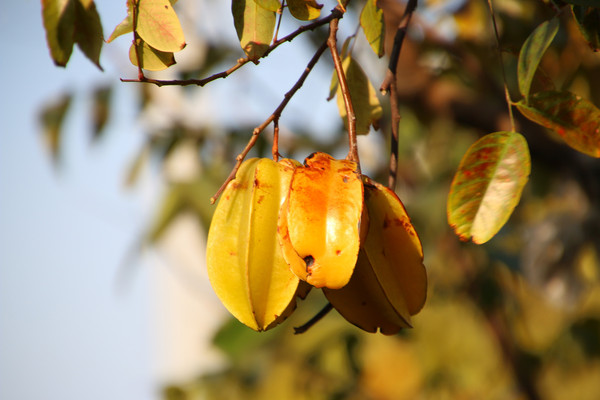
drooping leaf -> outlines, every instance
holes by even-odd
[[[61,98],[42,109],[40,116],[40,120],[43,130],[43,135],[45,143],[56,165],[60,159],[60,142],[63,122],[72,100],[72,94],[64,94]]]
[[[280,321],[279,317],[287,313],[293,308],[299,280],[290,270],[284,259],[277,238],[278,215],[280,207],[287,195],[290,181],[296,163],[286,159],[277,163],[268,159],[252,159],[244,162],[238,171],[234,180],[229,183],[221,196],[213,217],[207,240],[207,266],[209,278],[215,292],[229,311],[240,321],[255,330],[262,331],[270,328]]]
[[[93,62],[96,66],[102,70],[99,60],[102,47],[104,42],[103,33],[100,17],[97,11],[95,4],[92,0],[77,0],[75,7],[76,26],[75,33],[75,42],[88,59]]]
[[[320,15],[320,11],[323,6],[322,4],[318,4],[315,0],[287,0],[288,8],[290,12],[296,19],[303,20],[310,20],[318,18]]]
[[[348,85],[356,119],[356,128],[357,134],[369,134],[371,124],[376,130],[383,114],[383,110],[381,105],[377,96],[377,92],[360,66],[350,55],[343,62],[343,67]],[[348,129],[347,114],[341,88],[338,84],[336,96],[338,108],[341,116],[347,129]]]
[[[69,60],[75,40],[75,0],[42,0],[42,12],[47,42],[54,64],[65,67]]]
[[[530,171],[530,158],[527,143],[523,136],[514,132],[497,132],[486,135],[473,144],[463,157],[451,185],[447,206],[448,221],[462,240],[472,239],[477,244],[485,243],[493,237],[507,221],[520,199],[523,188],[527,182]]]
[[[337,74],[334,68],[332,74],[332,78],[331,80],[329,94],[326,100],[329,101],[335,97],[337,92],[339,82]],[[348,37],[344,42],[340,54],[341,59],[345,59],[348,54],[349,47],[352,37]]]
[[[254,0],[257,4],[266,9],[274,12],[278,11],[281,6],[281,2],[278,0]]]
[[[518,60],[518,81],[521,94],[527,99],[530,93],[531,83],[543,55],[558,32],[559,25],[559,21],[556,17],[539,25],[530,35],[526,40],[521,49]]]
[[[375,53],[378,57],[382,57],[384,54],[385,32],[385,28],[383,15],[383,11],[377,5],[377,0],[367,0],[360,15],[360,23],[367,40]]]
[[[110,102],[112,91],[112,86],[102,86],[94,90],[93,97],[92,111],[93,137],[95,140],[99,139],[103,132],[110,115]]]
[[[268,49],[273,36],[276,20],[275,12],[267,10],[259,5],[253,0],[232,0],[232,13],[237,34],[242,48],[250,60],[257,61]]]
[[[357,173],[356,163],[345,160],[336,160],[327,154],[317,152],[306,158],[304,166],[296,168],[292,180],[287,201],[281,208],[278,233],[284,256],[292,271],[301,279],[316,287],[340,288],[349,281],[358,256],[359,244],[359,227],[363,205],[363,190],[362,183]]]
[[[533,94],[529,99],[528,105],[523,100],[517,104],[519,111],[530,120],[554,131],[571,147],[578,151],[596,158],[600,157],[600,111],[595,105],[579,96],[569,92],[546,91]]]
[[[118,37],[125,34],[129,33],[133,31],[133,27],[132,4],[132,0],[127,0],[127,15],[115,28],[107,40],[107,44],[111,42]]]
[[[163,52],[151,47],[145,42],[141,41],[141,44],[138,48],[142,68],[151,71],[158,71],[163,70],[176,63],[172,52]],[[136,51],[136,47],[132,44],[129,51],[129,59],[134,66],[138,66]]]
[[[185,205],[184,198],[181,188],[178,186],[171,186],[164,196],[159,206],[156,214],[153,218],[146,234],[147,243],[154,244],[162,238],[167,229],[184,208]]]
[[[141,38],[152,47],[163,52],[176,52],[182,50],[185,46],[185,38],[178,18],[169,0],[139,0],[138,16],[137,21],[137,31]]]
[[[597,7],[587,7],[576,5],[572,5],[572,11],[580,31],[593,51],[600,51],[600,0],[596,6]]]
[[[139,151],[129,166],[125,175],[124,186],[128,188],[133,186],[137,183],[143,168],[147,162],[149,158],[151,150],[151,146],[149,144],[145,144]]]

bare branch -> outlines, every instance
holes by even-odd
[[[237,59],[237,63],[225,71],[220,72],[203,79],[175,80],[160,80],[148,78],[143,75],[137,79],[121,79],[122,82],[137,82],[150,83],[159,86],[182,86],[195,85],[201,87],[215,80],[228,77],[232,73],[246,64],[251,61],[248,57]],[[312,30],[329,23],[333,20],[337,20],[343,17],[343,12],[336,7],[332,11],[328,16],[317,20],[309,24],[301,26],[295,31],[280,39],[274,41],[260,58],[265,58],[280,45],[287,42],[291,42],[296,37],[304,32]]]
[[[349,150],[347,158],[348,159],[357,163],[358,167],[358,171],[360,174],[360,164],[358,152],[356,133],[356,118],[351,99],[348,85],[343,68],[341,59],[337,49],[337,41],[336,36],[338,28],[339,19],[333,19],[330,23],[330,31],[327,43],[333,58],[334,65],[347,114],[348,126]]]
[[[302,86],[311,71],[321,56],[327,48],[327,41],[325,41],[317,50],[307,65],[301,76],[291,89],[284,95],[284,99],[282,101],[272,114],[261,124],[253,130],[252,136],[244,149],[236,158],[236,163],[232,171],[219,189],[210,200],[212,205],[230,181],[234,179],[238,170],[247,154],[254,145],[258,139],[258,135],[273,121],[278,121],[284,108],[285,108],[291,99]]]

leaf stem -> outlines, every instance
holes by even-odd
[[[142,41],[137,31],[138,18],[139,14],[139,0],[132,0],[132,11],[133,29],[132,27],[134,37],[133,42],[137,64],[138,70],[138,81],[146,80],[142,69],[142,65],[141,49]]]
[[[513,102],[512,102],[508,88],[507,81],[506,71],[504,66],[499,35],[495,14],[492,2],[492,0],[487,0],[488,5],[490,12],[494,30],[495,37],[497,44],[498,56],[501,68],[503,79],[505,98],[506,99],[511,126],[511,131],[516,133],[514,117],[512,107]]]
[[[234,179],[238,170],[246,156],[258,139],[259,134],[272,122],[279,120],[282,112],[296,92],[300,89],[315,65],[328,46],[327,39],[317,50],[309,62],[298,80],[289,91],[285,93],[284,98],[282,101],[272,114],[261,124],[253,130],[252,136],[244,149],[236,158],[236,163],[229,175],[215,194],[210,200],[212,205],[214,203],[230,181]]]
[[[294,334],[300,334],[304,333],[313,326],[330,312],[333,308],[332,304],[328,302],[319,312],[308,321],[304,324],[298,327],[294,327]]]
[[[333,19],[330,23],[330,32],[326,43],[330,50],[333,59],[334,65],[347,114],[348,128],[349,150],[347,159],[356,162],[358,166],[358,171],[360,174],[360,162],[358,152],[356,128],[356,117],[353,106],[348,85],[343,68],[342,62],[337,47],[337,40],[336,36],[338,28],[339,19]],[[336,8],[341,7],[339,4]]]

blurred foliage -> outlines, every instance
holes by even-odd
[[[517,399],[600,399],[600,162],[563,144],[556,135],[515,112],[516,128],[528,140],[533,174],[513,215],[497,236],[483,246],[460,242],[446,223],[446,200],[452,178],[467,148],[485,133],[510,130],[499,59],[485,1],[423,0],[401,51],[398,76],[401,114],[397,189],[423,242],[429,281],[428,300],[422,312],[413,319],[414,328],[391,337],[367,334],[348,324],[334,311],[302,335],[294,336],[292,327],[302,325],[327,303],[321,293],[314,290],[280,329],[258,334],[232,319],[215,335],[214,345],[222,351],[226,363],[187,382],[174,382],[164,389],[164,399]],[[242,120],[219,127],[174,117],[171,125],[148,128],[146,140],[125,179],[131,186],[148,163],[167,167],[170,159],[181,157],[181,149],[193,149],[194,173],[183,176],[166,175],[167,188],[164,200],[149,228],[148,241],[158,241],[175,215],[184,209],[193,210],[205,227],[213,210],[207,201],[227,175],[237,154],[243,149],[254,127]],[[600,54],[592,51],[598,47],[597,9],[589,11],[587,2],[575,2],[558,14],[561,26],[532,80],[531,91],[565,89],[596,105],[600,104]],[[494,2],[500,35],[502,59],[512,100],[521,99],[516,72],[520,47],[536,26],[554,16],[562,2],[543,0],[498,0]],[[334,153],[347,144],[341,119],[336,137],[327,140],[316,138],[298,126],[287,127],[294,133],[280,140],[280,154],[293,158],[315,150]],[[229,42],[207,42],[193,67],[181,66],[178,78],[201,78],[222,69],[224,60],[230,64],[243,53]],[[404,6],[392,0],[377,2],[384,11],[387,55]],[[58,133],[68,100],[43,113],[53,154],[57,154]],[[387,166],[378,161],[390,152],[379,148],[362,156],[363,163],[375,166],[369,175],[383,183],[387,178]],[[159,88],[140,85],[140,114],[152,113],[160,99]],[[272,148],[268,131],[261,135],[251,155],[268,157]],[[387,141],[391,130],[388,99],[384,101],[380,129]],[[179,103],[191,102],[196,89],[178,88]],[[362,2],[350,2],[348,18],[359,15]],[[324,33],[317,31],[306,42],[316,48]],[[364,72],[372,79],[383,71],[374,67]],[[185,37],[188,44],[204,39]],[[450,26],[452,34],[441,28]]]

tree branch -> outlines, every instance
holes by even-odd
[[[304,324],[299,327],[294,327],[294,334],[301,334],[306,332],[310,328],[314,325],[330,312],[333,308],[332,304],[328,302],[319,312],[308,321]]]
[[[182,86],[195,85],[201,87],[215,80],[227,77],[246,64],[251,61],[248,57],[238,59],[235,65],[224,71],[212,75],[206,78],[200,79],[178,80],[160,80],[148,78],[143,75],[137,79],[121,79],[122,82],[140,82],[154,84],[158,86]],[[343,12],[336,7],[331,12],[328,16],[317,20],[309,24],[301,26],[295,31],[280,39],[274,41],[260,58],[266,57],[281,44],[291,41],[304,32],[312,30],[329,23],[334,20],[337,20],[343,17]]]
[[[395,189],[397,176],[398,154],[399,132],[399,125],[401,118],[398,107],[397,78],[397,66],[402,46],[410,21],[419,1],[417,0],[409,0],[406,7],[395,36],[391,54],[386,75],[380,89],[383,94],[390,92],[391,121],[392,129],[390,143],[391,141],[388,182],[388,187],[393,190]]]
[[[327,41],[327,45],[329,48],[333,59],[334,65],[347,114],[348,127],[349,149],[347,159],[356,162],[358,166],[358,171],[360,174],[360,164],[358,152],[356,133],[356,118],[352,102],[348,85],[343,68],[341,59],[337,49],[337,41],[336,36],[338,28],[339,19],[333,19],[330,23],[330,32]],[[339,4],[336,8],[341,7]]]
[[[284,95],[284,99],[282,101],[272,114],[261,124],[253,130],[252,136],[244,149],[236,158],[236,163],[232,171],[222,185],[210,200],[213,205],[214,203],[230,181],[234,179],[238,170],[247,154],[254,145],[258,139],[259,134],[273,121],[278,121],[284,108],[285,108],[291,99],[302,86],[311,71],[328,46],[326,40],[317,50],[307,65],[301,76],[291,89]]]

